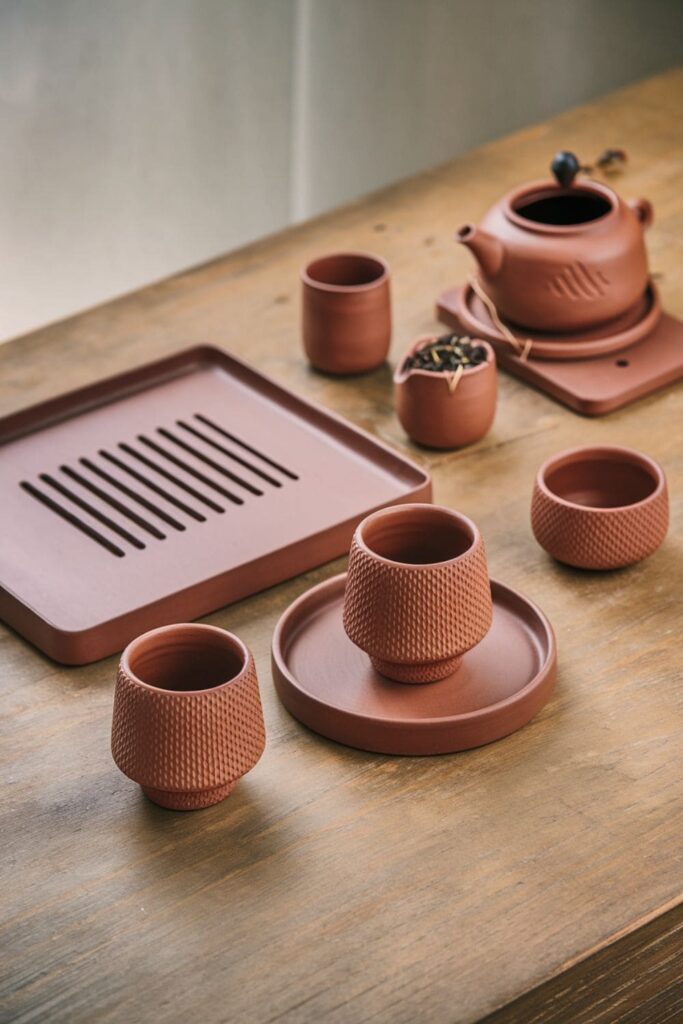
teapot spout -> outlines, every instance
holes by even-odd
[[[462,226],[456,233],[456,240],[468,247],[475,257],[484,275],[489,278],[494,278],[498,273],[503,263],[504,249],[502,244],[496,237],[470,223]]]

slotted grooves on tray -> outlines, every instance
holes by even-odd
[[[134,440],[118,442],[91,455],[80,455],[74,464],[63,463],[40,474],[36,480],[22,480],[19,485],[32,498],[114,556],[123,557],[132,550],[142,550],[153,541],[163,541],[172,532],[184,532],[188,525],[206,523],[208,515],[223,515],[230,509],[237,511],[251,500],[262,500],[286,483],[298,480],[297,474],[201,413],[137,435]]]

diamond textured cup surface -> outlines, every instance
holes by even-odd
[[[379,557],[359,540],[362,523],[353,539],[350,555],[343,616],[345,629],[351,640],[373,658],[403,664],[434,662],[459,656],[477,644],[487,633],[492,621],[491,593],[484,544],[477,531],[473,545],[459,557],[433,565],[404,565]]]
[[[607,509],[595,509],[560,504],[541,489],[537,482],[533,492],[531,518],[533,532],[540,545],[557,560],[575,567],[593,570],[604,570],[624,567],[635,563],[654,553],[664,540],[668,529],[669,517],[668,495],[666,486],[650,500],[630,507]]]
[[[667,532],[669,520],[669,505],[666,478],[662,467],[646,454],[627,446],[585,446],[556,453],[541,466],[536,476],[531,505],[531,521],[533,533],[542,547],[557,560],[575,567],[592,570],[607,570],[628,566],[649,556],[660,546]]]
[[[191,792],[226,787],[250,770],[258,762],[265,745],[265,731],[257,677],[253,658],[249,652],[247,663],[237,677],[214,689],[192,692],[174,692],[143,685],[120,666],[116,683],[112,732],[112,751],[115,762],[126,775],[144,787],[166,791]]]

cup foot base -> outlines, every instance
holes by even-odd
[[[370,659],[375,670],[382,675],[394,681],[413,684],[419,684],[435,682],[450,676],[460,665],[462,661],[462,656],[457,656],[439,661],[419,664],[401,664],[375,658]]]
[[[149,800],[162,807],[175,810],[195,810],[211,806],[224,800],[232,791],[236,784],[236,779],[226,784],[209,789],[194,791],[167,791],[145,786],[141,786],[142,791]]]

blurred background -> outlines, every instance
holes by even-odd
[[[680,57],[683,22],[682,0],[235,0],[0,0],[0,341],[191,266],[454,157],[479,144],[672,65]]]

